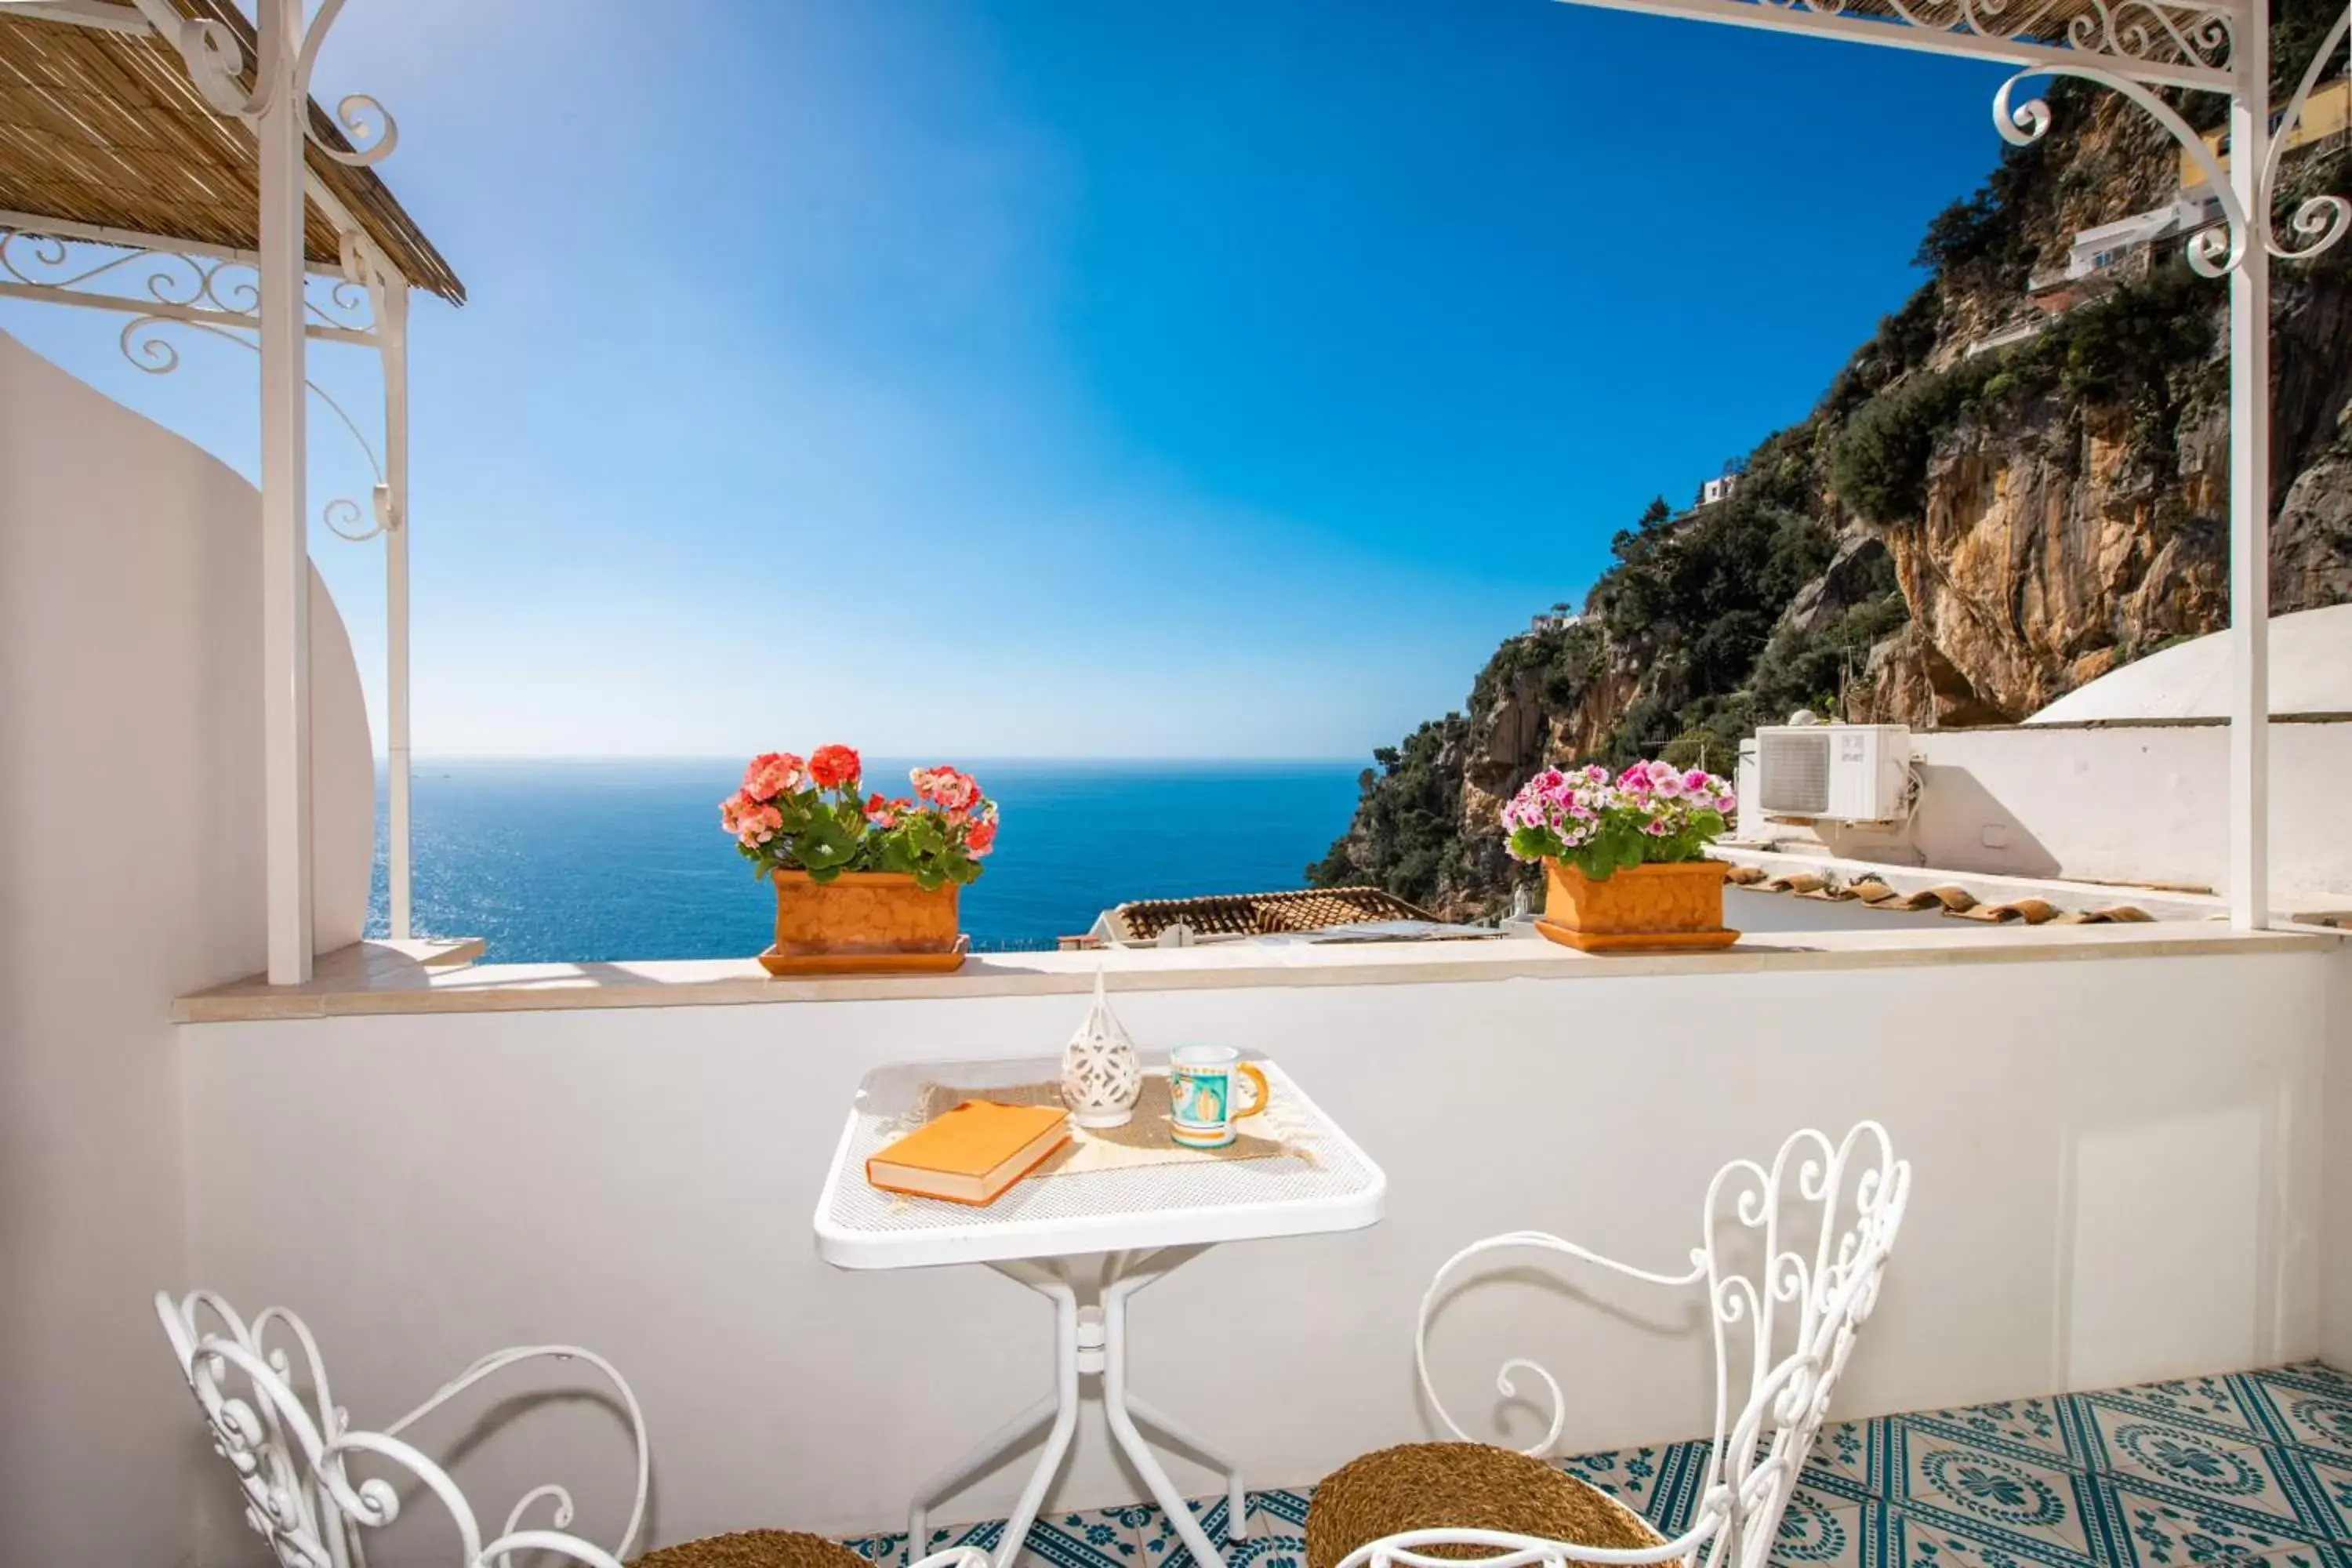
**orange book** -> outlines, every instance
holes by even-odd
[[[1013,1106],[981,1100],[964,1101],[877,1152],[866,1163],[866,1180],[878,1188],[978,1205],[992,1203],[1003,1191],[1034,1169],[1069,1138],[1066,1111],[1054,1108]]]

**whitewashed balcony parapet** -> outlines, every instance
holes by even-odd
[[[2116,925],[1823,931],[1754,932],[1736,947],[1712,952],[1593,956],[1529,939],[1416,943],[1198,947],[1187,949],[976,955],[953,975],[772,980],[751,960],[428,965],[387,954],[386,944],[364,943],[322,957],[310,984],[273,988],[255,978],[194,994],[175,1003],[174,1021],[190,1025],[377,1015],[453,1014],[846,1002],[1088,994],[1099,967],[1113,993],[1477,983],[1522,979],[1603,981],[1639,977],[1855,971],[1913,967],[2178,956],[2247,951],[2311,952],[2335,948],[2343,939],[2318,931],[2242,932],[2205,921]]]

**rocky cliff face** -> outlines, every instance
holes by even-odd
[[[1376,753],[1353,824],[1308,876],[1320,883],[1371,880],[1453,916],[1495,911],[1520,874],[1503,853],[1496,814],[1528,774],[1544,763],[1663,753],[1679,763],[1727,768],[1742,735],[1798,708],[1923,728],[2014,721],[2124,661],[2228,624],[2226,290],[2159,249],[2123,282],[2054,315],[2034,301],[2032,281],[2061,273],[2074,232],[2170,199],[2178,161],[2168,138],[2121,100],[2064,83],[2050,96],[2058,125],[2042,143],[2008,155],[1983,191],[1938,217],[1921,249],[1936,277],[1857,353],[1811,417],[1757,447],[1731,500],[1675,514],[1661,501],[1613,543],[1617,563],[1593,587],[1577,625],[1507,642],[1475,679],[1466,708]],[[2275,270],[2273,613],[2352,600],[2352,263],[2328,259]],[[2302,188],[2352,188],[2352,159],[2335,154],[2305,165]]]
[[[2228,625],[2228,422],[2223,329],[2215,320],[2215,355],[2191,371],[2191,401],[2151,430],[2148,412],[2127,403],[2081,402],[2055,392],[2000,418],[1955,429],[1937,443],[1917,512],[1869,530],[1888,550],[1913,624],[1876,650],[1852,716],[1929,726],[2013,721],[2141,653]],[[2344,419],[2352,392],[2352,293],[2339,272],[2282,279],[2277,323],[2272,613],[2340,603],[2352,596],[2352,429]]]

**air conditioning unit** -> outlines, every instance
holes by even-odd
[[[1911,748],[1906,725],[1823,725],[1766,727],[1758,729],[1758,804],[1765,816],[1836,822],[1885,822],[1903,818],[1909,804]]]

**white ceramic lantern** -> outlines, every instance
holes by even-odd
[[[1077,1127],[1095,1129],[1119,1127],[1129,1121],[1140,1095],[1142,1070],[1133,1042],[1108,1004],[1104,973],[1098,967],[1092,1002],[1087,1016],[1066,1046],[1062,1072],[1061,1092]]]

